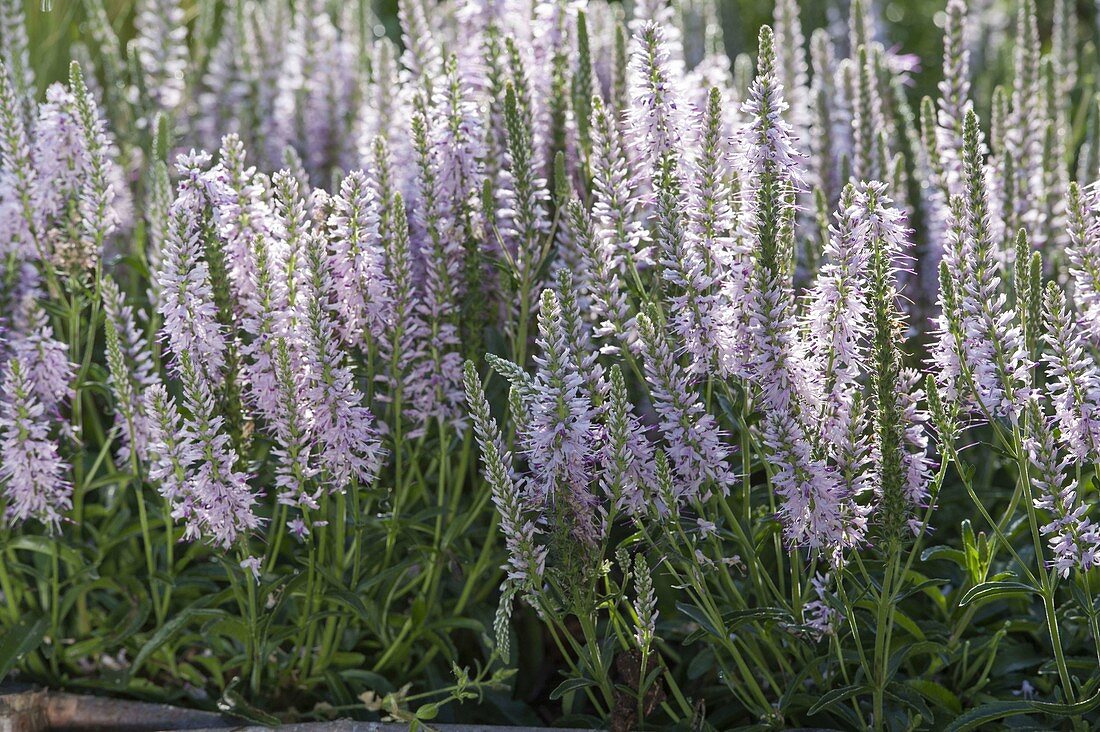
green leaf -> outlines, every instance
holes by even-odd
[[[684,603],[676,602],[676,609],[688,617],[706,631],[717,638],[723,638],[724,634],[715,627],[708,616],[699,608]]]
[[[917,717],[929,723],[934,722],[934,715],[922,696],[907,686],[893,685],[884,692],[886,697],[894,700],[913,711]]]
[[[930,701],[949,710],[956,715],[961,714],[962,710],[961,702],[955,694],[942,685],[934,681],[923,679],[911,679],[905,682],[911,688]]]
[[[958,717],[947,727],[946,732],[965,732],[969,730],[978,729],[991,722],[1013,716],[1025,714],[1034,711],[1032,705],[1025,701],[1000,701],[987,704],[972,710]]]
[[[27,653],[36,649],[43,641],[48,625],[47,618],[40,616],[36,618],[25,618],[8,630],[0,640],[0,682],[19,660]]]
[[[472,618],[465,618],[455,617],[453,618],[445,618],[432,622],[428,627],[434,630],[443,630],[447,631],[452,630],[463,629],[478,633],[484,633],[486,629],[482,622]]]
[[[1040,594],[1037,589],[1024,583],[1011,581],[993,581],[982,583],[970,589],[960,600],[960,606],[965,606],[971,603],[979,603],[994,599],[1005,598],[1027,594]]]
[[[896,602],[899,602],[911,596],[922,593],[933,602],[936,604],[939,609],[946,611],[946,598],[939,588],[947,584],[948,580],[942,578],[928,579],[914,572],[910,572],[909,577],[918,583],[897,597]],[[917,576],[921,578],[919,581],[916,580]]]
[[[369,671],[361,669],[348,669],[338,671],[339,676],[347,680],[352,681],[357,683],[357,688],[362,688],[374,691],[378,694],[383,696],[394,691],[393,685],[384,677],[379,674]]]
[[[951,547],[941,545],[930,547],[921,553],[921,561],[925,562],[933,560],[942,560],[949,561],[954,563],[963,569],[967,569],[967,558],[965,552]]]
[[[330,589],[327,595],[327,597],[346,607],[354,613],[360,619],[370,624],[374,620],[374,616],[369,608],[363,603],[361,598],[356,594],[348,590],[341,588]]]
[[[72,567],[79,567],[84,563],[77,551],[70,547],[62,544],[58,541],[44,536],[30,535],[24,535],[13,538],[6,546],[11,549],[32,551],[52,557],[56,552],[61,560]]]
[[[584,678],[572,678],[564,681],[551,692],[550,697],[551,700],[556,700],[570,692],[596,685],[594,681]]]
[[[201,632],[204,637],[215,636],[235,640],[243,646],[247,645],[251,640],[251,630],[249,626],[243,619],[235,617],[215,617],[202,626]]]
[[[903,645],[891,655],[888,667],[887,678],[892,678],[904,662],[916,656],[927,655],[934,658],[946,652],[941,643],[933,641],[922,641]]]
[[[192,605],[184,609],[160,628],[145,644],[135,657],[128,671],[128,678],[132,678],[147,659],[176,633],[181,630],[194,619],[219,617],[225,615],[224,611]]]
[[[1044,713],[1059,716],[1073,717],[1089,713],[1100,707],[1100,690],[1090,698],[1073,704],[1060,704],[1048,702],[1036,701],[1028,702],[1033,708]]]
[[[731,630],[747,622],[760,621],[785,621],[789,622],[793,620],[789,611],[779,607],[762,607],[751,609],[727,612],[723,614],[723,620]]]
[[[903,629],[911,635],[916,641],[924,641],[925,637],[923,632],[917,624],[907,615],[895,607],[893,613],[894,621],[899,628]]]
[[[807,715],[811,716],[834,705],[845,701],[861,694],[870,692],[871,688],[867,685],[851,685],[835,689],[825,694],[808,710]]]

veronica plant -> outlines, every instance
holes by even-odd
[[[1100,126],[1075,4],[1056,2],[1049,34],[1031,0],[1013,8],[947,2],[937,98],[910,99],[924,76],[892,40],[894,9],[858,0],[816,29],[793,0],[776,1],[753,54],[726,55],[738,37],[710,2],[399,2],[392,41],[367,3],[138,1],[129,19],[96,0],[83,2],[68,79],[54,84],[35,18],[12,0],[0,0],[0,670],[43,683],[202,706],[269,723],[340,717],[647,727],[970,729],[995,723],[1088,726],[1100,704],[1094,495],[1099,377],[1100,205],[1094,185]]]

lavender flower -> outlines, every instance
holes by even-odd
[[[887,122],[877,77],[877,68],[882,50],[878,45],[858,48],[857,77],[852,117],[854,154],[852,172],[854,177],[861,180],[882,180],[888,177],[888,151],[885,146]]]
[[[142,392],[160,382],[143,333],[138,328],[132,307],[126,303],[124,295],[111,278],[104,278],[101,283],[106,323],[106,348],[111,382],[116,398],[116,421],[123,435],[119,456],[120,461],[128,461],[132,450],[141,460],[145,460],[150,430]]]
[[[29,48],[23,5],[19,0],[3,0],[0,4],[0,63],[6,67],[14,92],[12,96],[15,103],[10,110],[13,114],[21,116],[23,124],[29,124],[32,117],[35,82],[34,70],[30,63]]]
[[[1055,0],[1053,12],[1051,52],[1058,81],[1058,99],[1054,100],[1058,105],[1063,116],[1068,113],[1069,95],[1076,86],[1078,79],[1077,56],[1077,19],[1076,8],[1070,0]]]
[[[603,240],[597,236],[590,215],[581,202],[573,198],[566,206],[567,217],[577,246],[581,254],[586,276],[582,280],[591,299],[591,317],[596,321],[595,336],[612,336],[620,338],[629,344],[633,322],[619,276],[620,256],[614,251],[608,251]]]
[[[640,196],[638,175],[629,158],[620,122],[597,95],[592,101],[593,107],[592,132],[593,136],[592,173],[593,200],[591,214],[605,251],[620,258],[627,266],[644,265],[650,262],[649,252],[645,245],[647,235],[640,219],[642,201]]]
[[[401,57],[401,62],[414,80],[425,79],[430,80],[437,77],[442,64],[441,54],[427,19],[426,9],[420,0],[401,0],[398,9],[402,32],[402,43],[405,49]]]
[[[803,605],[803,624],[808,627],[815,640],[820,640],[836,633],[844,617],[833,605],[827,589],[831,579],[829,574],[818,574],[811,579],[811,586],[816,598],[807,602]]]
[[[149,456],[149,479],[159,483],[159,493],[173,505],[173,515],[178,518],[192,515],[194,510],[191,499],[187,492],[188,471],[191,465],[200,459],[199,449],[190,433],[184,430],[182,420],[174,401],[168,394],[163,384],[155,384],[145,391],[143,401],[145,411],[149,418],[149,430],[147,452]]]
[[[1005,151],[1015,162],[1017,192],[1015,209],[1020,225],[1034,225],[1039,214],[1036,204],[1038,195],[1037,185],[1041,185],[1043,121],[1037,101],[1041,98],[1040,67],[1041,48],[1034,0],[1022,0],[1018,6],[1016,44],[1013,57],[1013,78],[1010,114],[1005,126]]]
[[[870,251],[866,244],[866,225],[859,220],[856,209],[856,191],[852,185],[844,189],[825,251],[826,261],[808,298],[810,305],[806,316],[807,348],[812,357],[807,359],[815,389],[821,394],[822,406],[821,434],[824,441],[838,443],[850,426],[854,393],[865,363],[866,349],[864,341],[869,331],[867,300],[864,296],[870,261]]]
[[[386,276],[384,257],[378,237],[378,204],[365,176],[361,171],[353,171],[342,181],[339,194],[333,200],[334,212],[329,221],[332,255],[331,262],[340,317],[339,324],[344,341],[350,345],[360,345],[383,337],[391,322],[391,285]]]
[[[746,210],[746,233],[755,243],[747,329],[751,345],[751,359],[746,366],[765,417],[763,439],[773,461],[773,483],[784,500],[780,512],[785,535],[792,544],[829,553],[838,562],[840,552],[860,541],[863,528],[852,496],[845,496],[834,472],[812,453],[812,442],[805,421],[813,411],[812,393],[807,382],[806,366],[798,354],[791,278],[793,195],[798,180],[788,127],[779,116],[785,106],[774,78],[773,36],[766,25],[760,32],[759,70],[744,112],[751,120],[744,133],[747,150],[743,164],[747,190],[756,191]]]
[[[687,214],[688,195],[686,173],[678,167],[674,143],[684,135],[687,126],[681,116],[678,97],[667,66],[668,53],[662,27],[650,22],[643,25],[635,40],[639,47],[632,66],[635,82],[632,123],[637,145],[644,161],[654,170],[653,183],[656,196],[654,238],[660,249],[661,273],[673,329],[691,357],[690,373],[706,373],[713,365],[713,352],[709,345],[715,341],[714,296],[710,291],[713,280],[704,257],[703,246],[690,226]]]
[[[505,88],[504,119],[507,136],[508,163],[506,186],[507,197],[499,214],[505,219],[500,232],[509,248],[519,288],[533,288],[535,273],[542,260],[543,240],[551,227],[545,207],[549,196],[544,178],[539,176],[535,156],[536,138],[528,103],[524,101],[521,91],[512,83]]]
[[[687,128],[676,79],[670,63],[670,45],[666,38],[667,27],[649,20],[640,24],[633,40],[636,49],[631,59],[631,77],[632,93],[630,115],[633,143],[648,168],[655,169],[667,164],[666,158],[672,154]]]
[[[926,508],[931,497],[929,492],[934,464],[929,454],[928,426],[931,421],[931,414],[921,406],[927,396],[921,386],[922,380],[921,373],[914,369],[902,368],[896,384],[899,418],[903,426],[902,452],[903,482],[904,496],[910,508]],[[910,528],[916,527],[917,518],[910,518]]]
[[[119,172],[110,156],[111,144],[106,132],[106,124],[100,115],[95,99],[85,85],[83,75],[78,64],[74,62],[70,68],[70,87],[74,102],[74,115],[78,125],[82,149],[87,164],[87,181],[81,193],[80,206],[83,228],[87,237],[88,257],[92,261],[100,256],[100,250],[107,237],[123,223],[117,205],[116,198],[123,187]]]
[[[46,313],[29,294],[18,305],[13,324],[16,336],[9,345],[12,356],[20,360],[37,399],[48,414],[54,414],[61,403],[70,399],[73,393],[72,384],[74,369],[69,357],[67,345],[56,339]]]
[[[290,37],[291,46],[301,49],[295,61],[300,64],[294,84],[282,91],[289,99],[276,98],[275,104],[294,108],[291,116],[276,112],[272,117],[277,121],[284,116],[294,123],[284,139],[287,145],[297,145],[311,179],[320,182],[336,167],[347,168],[351,159],[351,131],[353,123],[354,106],[357,101],[357,75],[349,71],[358,63],[357,50],[347,37],[342,36],[322,3],[308,2],[296,5],[295,22]]]
[[[16,85],[11,78],[11,70],[0,56],[0,242],[4,242],[0,251],[7,255],[16,254],[25,259],[35,259],[41,252],[36,236],[38,225],[36,170],[32,158],[27,132],[27,121],[20,112],[21,106]]]
[[[1084,326],[1093,344],[1100,343],[1100,215],[1097,211],[1097,193],[1093,190],[1082,191],[1075,182],[1070,186],[1068,204],[1070,214],[1068,231],[1071,245],[1067,251],[1073,285],[1074,302],[1081,315]]]
[[[858,193],[857,218],[865,228],[870,256],[869,297],[871,304],[871,388],[875,417],[876,448],[883,517],[887,532],[898,532],[912,507],[923,507],[927,504],[929,479],[926,458],[927,437],[922,433],[927,416],[920,410],[919,374],[903,369],[900,347],[906,326],[899,303],[898,272],[908,258],[909,238],[903,215],[885,194],[885,184],[875,182],[862,185]]]
[[[174,356],[173,367],[178,370],[185,355],[197,369],[198,376],[210,390],[219,383],[226,364],[227,343],[225,334],[220,324],[207,262],[201,257],[204,235],[210,235],[205,220],[208,215],[206,210],[205,181],[201,168],[210,160],[206,154],[192,154],[180,158],[178,169],[182,178],[177,197],[170,209],[171,224],[157,280],[161,295],[158,309],[164,320],[162,332]]]
[[[239,457],[232,448],[230,435],[224,430],[224,419],[213,411],[213,395],[188,353],[179,354],[178,372],[183,386],[184,404],[190,416],[184,420],[184,440],[192,444],[199,457],[187,470],[182,496],[172,517],[185,520],[185,537],[192,540],[205,536],[224,550],[260,526],[260,519],[255,512],[256,495],[248,484],[251,476],[237,469]],[[162,436],[151,450],[158,452]]]
[[[31,152],[35,172],[31,177],[22,169],[27,160],[22,152],[13,159],[17,199],[23,206],[25,226],[24,232],[35,231],[39,239],[31,248],[39,255],[48,255],[54,264],[83,280],[85,272],[91,269],[102,253],[103,245],[115,229],[128,221],[130,216],[128,192],[115,159],[117,152],[107,132],[92,91],[87,88],[79,66],[74,63],[71,68],[69,89],[54,83],[47,92],[47,101],[40,109]],[[27,139],[20,130],[15,130],[11,145],[20,147],[15,138]],[[37,212],[30,209],[32,201]]]
[[[1019,419],[1030,389],[1030,367],[1020,325],[1013,320],[1013,311],[1006,307],[1006,297],[1000,290],[1001,281],[990,229],[988,203],[982,159],[983,146],[976,116],[972,110],[967,112],[964,122],[964,171],[966,179],[967,219],[961,259],[963,271],[960,287],[963,328],[965,332],[965,357],[973,378],[976,398],[984,410],[993,417],[1008,417],[1012,422]]]
[[[327,300],[329,293],[335,290],[329,255],[320,234],[314,234],[306,240],[299,284],[300,288],[298,319],[302,344],[302,362],[307,370],[306,395],[313,408],[312,436],[318,441],[318,460],[328,479],[333,490],[342,491],[353,478],[365,485],[372,483],[381,465],[382,449],[370,410],[362,404],[363,397],[355,386],[337,337],[335,319]]]
[[[798,0],[778,0],[774,6],[773,27],[777,41],[776,52],[776,65],[779,83],[789,104],[789,112],[787,119],[791,125],[795,138],[805,148],[810,121],[808,66],[805,51],[806,45],[801,23]]]
[[[659,614],[650,571],[647,562],[642,554],[637,554],[634,561],[634,575],[637,595],[634,604],[634,613],[636,617],[636,629],[635,638],[644,655],[648,651],[655,638],[656,626],[656,621]]]
[[[734,307],[745,301],[752,301],[754,288],[770,289],[777,283],[755,281],[761,277],[778,278],[778,283],[789,277],[792,267],[793,246],[790,240],[794,198],[802,184],[796,162],[799,156],[791,141],[791,129],[782,116],[787,107],[776,79],[773,37],[769,27],[761,28],[758,73],[741,113],[749,120],[740,133],[742,156],[739,161],[739,176],[742,191],[749,192],[740,212],[738,236],[747,248],[739,265],[732,266],[727,274],[727,301]],[[753,370],[752,356],[747,355],[754,342],[752,314],[732,313],[724,333],[735,372],[749,373]],[[776,301],[775,306],[784,309],[784,319],[790,303]],[[788,295],[776,293],[779,298],[786,299]]]
[[[601,486],[616,510],[625,509],[633,515],[644,515],[649,507],[646,501],[650,498],[656,477],[653,462],[653,449],[638,418],[631,412],[625,379],[618,365],[610,370],[608,402],[605,419],[606,423],[607,437],[600,460],[604,468],[600,478]]]
[[[424,359],[421,347],[424,324],[419,316],[417,296],[414,288],[407,216],[403,199],[399,193],[382,196],[388,203],[384,206],[380,229],[391,233],[382,237],[386,248],[386,276],[393,285],[392,294],[393,314],[392,327],[388,330],[386,338],[379,342],[379,350],[388,363],[387,372],[378,379],[388,386],[378,398],[382,401],[393,401],[395,414],[407,392],[415,392],[417,385],[413,380],[416,374],[409,364]],[[380,186],[384,178],[378,177],[375,185]]]
[[[529,416],[524,434],[525,453],[534,476],[532,488],[536,495],[549,502],[563,502],[574,538],[592,546],[596,540],[597,518],[597,501],[590,489],[594,436],[594,412],[564,324],[559,300],[552,290],[545,290],[541,299],[539,311],[539,338],[537,342],[541,355],[534,358],[538,367],[527,404]]]
[[[845,101],[841,96],[841,90],[837,82],[839,63],[832,40],[825,29],[816,29],[811,36],[811,55],[813,70],[810,92],[811,108],[814,114],[811,124],[809,144],[810,160],[815,167],[813,184],[823,191],[826,203],[831,206],[836,204],[841,193],[841,161],[851,153],[851,125],[845,117]]]
[[[541,588],[548,548],[538,545],[538,537],[541,532],[534,520],[525,515],[527,511],[522,485],[517,485],[513,478],[512,456],[505,448],[496,423],[491,414],[476,367],[467,360],[464,370],[464,386],[475,433],[481,452],[484,475],[491,488],[494,502],[500,514],[501,528],[509,555],[509,561],[505,568],[509,582],[519,586],[537,608],[537,594]]]
[[[34,518],[47,525],[53,534],[59,531],[63,513],[72,507],[72,486],[65,478],[69,468],[59,456],[58,445],[49,437],[49,426],[42,403],[36,395],[30,368],[16,355],[8,360],[3,370],[4,397],[0,400],[0,477],[8,503],[6,513],[13,522]]]
[[[966,236],[966,203],[961,195],[951,197],[947,241],[939,268],[939,287],[937,296],[939,307],[939,313],[936,319],[936,342],[933,347],[931,360],[936,369],[936,381],[946,397],[953,401],[962,398],[968,388],[964,382],[965,338],[960,288],[963,276],[963,248]]]
[[[810,442],[803,427],[790,413],[772,409],[767,414],[762,437],[772,459],[772,481],[783,502],[779,511],[785,537],[790,544],[823,554],[835,564],[841,562],[843,550],[857,545],[862,541],[865,528],[862,512],[854,501],[854,496],[846,495],[837,475],[822,461],[812,455]]]
[[[580,374],[592,408],[598,413],[603,411],[607,397],[608,387],[605,370],[599,360],[600,352],[596,348],[592,338],[592,327],[583,319],[582,302],[570,271],[564,268],[558,271],[556,290],[566,342],[569,348],[568,357],[575,370]]]
[[[255,230],[249,233],[242,245],[247,245],[250,250],[239,256],[248,262],[239,276],[248,275],[247,284],[238,290],[241,300],[240,330],[250,337],[240,346],[244,359],[241,369],[246,386],[245,394],[250,404],[271,423],[278,423],[287,407],[280,395],[281,388],[275,361],[280,349],[294,352],[290,357],[296,367],[300,362],[297,349],[287,344],[292,337],[292,315],[289,311],[288,293],[287,254],[278,227],[272,226],[272,231]],[[296,381],[300,381],[300,369],[295,369]],[[272,213],[264,206],[264,214]]]
[[[706,275],[717,279],[723,263],[729,261],[732,244],[731,232],[736,228],[735,218],[731,203],[731,159],[724,135],[722,115],[723,105],[721,91],[713,86],[707,94],[705,110],[701,116],[698,145],[698,156],[695,162],[691,198],[691,228],[695,239],[699,257],[702,261]]]
[[[831,463],[835,468],[841,495],[849,498],[850,519],[861,537],[866,531],[868,517],[872,508],[866,500],[880,486],[879,469],[875,447],[877,442],[872,439],[873,431],[872,415],[867,408],[867,399],[862,391],[855,391],[848,412],[847,430],[833,444],[823,440],[824,447],[830,453]]]
[[[275,484],[279,491],[277,498],[280,503],[305,508],[318,508],[321,491],[313,481],[319,470],[317,460],[313,454],[313,427],[309,420],[311,405],[303,396],[307,381],[299,369],[299,356],[289,338],[279,337],[272,345],[272,366],[274,373],[278,411],[272,422],[272,430],[277,440],[273,452],[279,461],[276,471]]]
[[[421,423],[443,418],[461,427],[458,409],[461,399],[461,358],[456,317],[464,288],[461,280],[464,250],[456,228],[451,203],[442,187],[441,179],[442,171],[436,149],[431,145],[432,132],[429,126],[433,121],[423,99],[418,98],[413,119],[414,146],[417,156],[419,195],[416,224],[424,240],[421,246],[424,277],[421,290],[420,315],[425,324],[427,341],[424,360],[417,365],[414,380],[419,386],[413,397],[414,408]]]
[[[248,557],[240,561],[239,566],[246,571],[250,572],[255,582],[260,583],[262,563],[261,558],[252,556],[253,557]]]
[[[249,108],[248,89],[255,81],[257,73],[253,65],[259,60],[255,57],[256,41],[244,16],[242,0],[235,0],[224,14],[221,32],[209,53],[209,58],[198,96],[200,112],[194,122],[197,139],[212,150],[222,135],[232,132],[243,134],[249,139],[245,129],[254,109]]]
[[[437,152],[437,172],[441,194],[448,199],[448,205],[454,217],[456,233],[467,240],[473,239],[478,223],[476,208],[482,193],[483,173],[481,162],[485,155],[484,134],[478,106],[472,91],[462,76],[457,57],[451,56],[444,65],[443,84],[433,97],[432,103],[440,119],[432,128],[434,146]]]
[[[760,32],[760,58],[757,78],[753,83],[751,95],[744,107],[744,114],[751,120],[742,131],[745,156],[741,164],[745,190],[755,191],[753,199],[746,203],[742,218],[743,236],[753,242],[752,290],[745,288],[750,300],[749,335],[755,346],[750,371],[765,390],[765,403],[780,409],[786,409],[789,395],[784,394],[785,383],[770,383],[766,373],[773,369],[786,372],[787,365],[776,360],[775,348],[793,354],[793,345],[789,340],[796,331],[793,321],[793,297],[790,279],[793,270],[792,255],[793,196],[800,181],[795,164],[797,154],[790,143],[790,128],[780,117],[786,106],[775,78],[773,39],[770,28],[766,26]],[[794,379],[805,392],[800,367],[787,372],[784,380]]]
[[[75,102],[72,93],[58,82],[50,85],[46,91],[46,101],[40,106],[35,128],[34,146],[32,152],[35,169],[35,177],[41,179],[35,188],[36,204],[43,218],[52,219],[61,214],[67,200],[78,193],[87,164],[83,151],[78,124],[74,117]]]
[[[1054,283],[1049,283],[1046,289],[1043,304],[1044,327],[1043,340],[1047,348],[1043,355],[1049,381],[1050,395],[1055,407],[1055,419],[1059,427],[1059,437],[1073,457],[1083,463],[1094,462],[1100,454],[1100,372],[1094,359],[1086,353],[1086,343],[1074,317],[1067,308],[1064,292]]]
[[[142,0],[137,9],[135,19],[137,54],[142,66],[144,87],[155,109],[174,110],[182,103],[185,92],[185,77],[188,59],[186,13],[179,0]]]
[[[270,241],[275,222],[265,189],[254,168],[246,166],[247,155],[239,135],[231,134],[223,138],[220,154],[221,162],[204,176],[215,223],[220,250],[233,286],[232,308],[239,310],[242,302],[252,296],[252,274],[255,239],[264,237]]]
[[[1025,443],[1033,470],[1031,478],[1037,490],[1033,500],[1037,509],[1049,512],[1052,520],[1039,529],[1047,538],[1053,554],[1052,569],[1063,577],[1068,577],[1071,570],[1078,569],[1086,571],[1097,565],[1100,560],[1100,529],[1087,516],[1087,505],[1079,500],[1076,481],[1067,476],[1068,459],[1059,455],[1050,428],[1037,400],[1033,397],[1028,403],[1030,431]]]
[[[676,497],[688,500],[705,497],[713,487],[725,495],[732,480],[727,463],[728,450],[720,439],[718,426],[713,416],[707,413],[698,395],[689,385],[687,374],[674,358],[666,336],[658,330],[654,318],[643,313],[638,316],[639,337],[644,359],[645,374],[660,422],[660,430],[667,444],[667,450],[676,474]]]
[[[967,9],[964,0],[950,0],[947,5],[944,35],[943,79],[939,84],[940,97],[938,102],[936,143],[947,175],[948,192],[952,195],[961,193],[962,174],[963,121],[967,111],[972,106],[970,101],[969,54],[966,38]]]
[[[242,329],[253,337],[244,349],[247,360],[244,366],[251,401],[265,417],[270,431],[275,439],[273,453],[278,459],[275,479],[279,503],[316,508],[319,492],[311,482],[318,469],[312,456],[312,440],[309,419],[311,407],[306,397],[308,375],[303,366],[302,347],[294,328],[294,314],[288,311],[287,277],[284,243],[279,237],[252,236],[250,296],[245,299]]]

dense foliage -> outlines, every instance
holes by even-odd
[[[1100,525],[1094,522],[1100,434],[1100,150],[1093,19],[1065,0],[1040,17],[1033,1],[947,4],[919,21],[942,25],[942,60],[906,55],[889,40],[893,8],[859,0],[829,6],[823,27],[805,32],[797,0],[778,0],[753,54],[728,55],[731,13],[710,2],[525,0],[398,4],[399,43],[365,4],[302,0],[138,0],[130,13],[87,0],[67,81],[40,85],[54,62],[32,46],[21,2],[0,0],[0,677],[224,710],[260,722],[356,717],[641,728],[1088,728],[1100,720]],[[943,69],[934,99],[911,93],[919,64]]]

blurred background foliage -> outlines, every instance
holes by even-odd
[[[67,75],[71,44],[80,40],[92,43],[83,28],[87,2],[102,3],[123,44],[133,35],[134,0],[25,0],[31,45],[32,62],[38,73],[38,83],[42,89],[51,82],[65,79]],[[913,99],[936,94],[936,84],[941,76],[939,61],[942,53],[942,34],[945,0],[876,0],[873,4],[888,45],[921,60],[913,75]],[[726,44],[732,58],[742,52],[753,51],[759,27],[771,20],[773,0],[711,0],[719,5]],[[807,36],[810,30],[848,17],[848,0],[801,0],[802,24]],[[987,107],[993,83],[1007,76],[1010,58],[984,58],[973,67],[983,83],[975,90],[980,111]],[[1012,29],[1006,26],[1015,16],[1015,0],[970,0],[971,14],[978,12],[995,21],[994,29],[1010,33]],[[398,39],[397,0],[332,0],[336,5],[345,2],[364,2],[370,4],[379,20],[378,30]],[[1097,38],[1099,1],[1078,0],[1078,16],[1082,24],[1082,37]],[[1040,16],[1040,30],[1045,39],[1049,37],[1053,2],[1039,0],[1037,4]],[[198,14],[197,1],[193,0],[189,8],[191,19]]]

